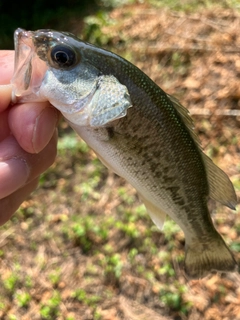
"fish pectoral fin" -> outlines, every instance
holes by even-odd
[[[156,206],[149,201],[141,194],[139,194],[140,197],[142,201],[146,208],[146,209],[150,216],[152,220],[161,231],[163,228],[166,217],[166,213],[162,211]]]
[[[238,266],[235,260],[233,255],[217,231],[214,237],[210,237],[206,245],[206,239],[202,244],[201,239],[197,239],[190,243],[186,242],[185,263],[185,271],[187,276],[192,279],[198,279],[202,278],[208,274],[215,271],[224,272],[233,272],[237,271]]]
[[[95,127],[103,126],[112,121],[126,116],[128,108],[132,107],[132,103],[130,97],[127,87],[121,84],[114,76],[103,75],[98,78],[96,91],[90,103],[91,105],[89,109],[91,111],[90,122],[90,126]]]
[[[205,165],[208,179],[209,187],[209,196],[213,199],[227,206],[232,209],[236,209],[235,208],[237,204],[237,197],[233,186],[232,183],[226,173],[216,166],[208,156],[203,153],[203,158]]]

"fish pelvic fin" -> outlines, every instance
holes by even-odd
[[[237,263],[232,253],[225,243],[221,236],[216,232],[215,237],[210,240],[208,238],[203,242],[199,242],[199,240],[193,241],[190,244],[186,243],[185,262],[185,271],[187,276],[191,279],[199,279],[204,277],[210,273],[218,271],[221,272],[232,272],[237,271],[238,267]]]
[[[159,229],[162,230],[163,228],[166,216],[166,213],[161,210],[151,202],[145,197],[141,194],[138,192],[141,199],[146,208],[146,209],[152,220]]]

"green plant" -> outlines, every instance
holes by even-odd
[[[124,232],[125,234],[131,238],[138,238],[140,235],[139,230],[137,228],[135,223],[130,222],[126,223],[122,221],[117,221],[116,223],[116,227],[120,230]]]
[[[173,220],[170,219],[165,221],[163,230],[165,237],[168,241],[172,240],[175,236],[177,232],[178,233],[181,229],[180,228]]]
[[[89,306],[90,306],[94,307],[96,304],[100,299],[100,297],[96,295],[91,295],[87,294],[87,292],[83,289],[76,289],[72,295],[72,297],[85,304]]]
[[[49,278],[52,284],[55,286],[59,283],[61,275],[61,271],[59,267],[58,269],[56,269],[49,274]]]
[[[58,147],[58,153],[61,155],[63,155],[69,150],[75,154],[79,151],[83,153],[86,153],[89,149],[85,142],[82,140],[80,140],[76,133],[72,132],[68,134],[66,134],[60,138],[59,139],[57,149]]]
[[[170,286],[164,285],[163,286],[160,290],[160,294],[159,298],[165,305],[167,307],[180,312],[184,314],[185,315],[187,314],[191,306],[191,302],[186,302],[183,298],[183,294],[187,291],[187,287],[186,286],[179,283],[180,282],[175,281],[174,285]]]
[[[90,42],[100,46],[103,46],[107,44],[111,38],[111,35],[102,32],[102,28],[105,26],[108,26],[114,23],[110,18],[108,14],[109,13],[107,13],[103,11],[99,11],[96,15],[92,16],[89,16],[84,19],[84,26],[83,35],[84,39]]]
[[[102,317],[100,312],[97,310],[95,310],[93,316],[93,320],[101,320]]]
[[[79,301],[84,302],[86,299],[87,294],[85,290],[83,289],[76,289],[72,295],[74,299],[75,298]]]
[[[104,259],[101,260],[101,263],[104,268],[105,273],[106,277],[113,276],[116,280],[120,278],[122,271],[123,263],[122,263],[120,254],[116,253],[109,256],[105,256]]]
[[[10,320],[18,320],[17,316],[13,314],[9,314],[7,319]]]
[[[138,253],[138,250],[135,248],[133,248],[129,251],[128,256],[128,257],[131,263],[133,263],[134,260]]]
[[[231,249],[232,250],[236,252],[240,252],[240,243],[238,241],[234,241],[229,245]]]
[[[159,267],[158,273],[161,275],[166,275],[170,277],[174,276],[175,274],[175,270],[173,268],[171,263],[164,262],[163,266],[160,269]]]
[[[182,302],[181,295],[177,292],[166,291],[162,291],[161,294],[161,300],[167,307],[172,308],[176,310],[182,309],[181,308]]]
[[[59,314],[59,306],[61,302],[61,297],[59,292],[55,290],[52,296],[52,297],[43,304],[41,304],[40,313],[43,319],[51,319],[56,318]]]
[[[5,309],[5,305],[3,301],[2,303],[3,299],[4,298],[0,296],[0,298],[2,301],[0,303],[0,310],[4,310]]]
[[[29,293],[24,291],[20,291],[22,292],[17,292],[15,296],[17,301],[17,304],[21,307],[27,307],[30,301],[31,301],[31,297]]]
[[[18,280],[19,280],[19,276],[14,272],[12,272],[7,278],[3,280],[3,284],[5,288],[6,289],[10,292],[13,293],[17,284]]]

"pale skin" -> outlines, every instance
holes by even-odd
[[[57,135],[57,131],[56,127],[60,116],[59,112],[47,102],[41,103],[29,103],[19,104],[11,106],[11,89],[10,80],[13,74],[14,58],[14,51],[0,51],[0,226],[8,220],[33,190],[37,187],[39,176],[42,173],[53,163],[56,155]]]

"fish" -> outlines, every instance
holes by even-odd
[[[29,31],[19,28],[14,33],[15,49],[15,63],[12,81],[12,103],[48,101],[61,112],[68,123],[76,132],[92,149],[106,167],[129,182],[137,191],[149,214],[155,224],[162,230],[166,216],[172,218],[184,232],[185,240],[185,252],[184,269],[188,279],[199,279],[214,272],[238,272],[238,264],[229,248],[214,226],[208,207],[209,197],[234,210],[238,202],[235,191],[229,178],[203,151],[195,131],[193,121],[187,109],[174,97],[166,93],[153,81],[137,67],[117,54],[83,41],[71,33],[55,31],[50,29],[42,29],[35,31]]]

